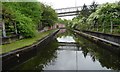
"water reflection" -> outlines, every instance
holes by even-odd
[[[99,63],[100,63],[102,67],[106,67],[107,69],[120,70],[120,57],[117,55],[113,53],[108,50],[107,50],[104,48],[102,48],[95,44],[91,42],[84,38],[77,35],[74,36],[76,37],[74,37],[76,41],[80,44],[83,55],[84,53],[84,57],[85,57],[89,55],[90,55],[92,60],[94,61],[92,62],[99,61]]]
[[[86,51],[88,50],[85,48],[84,49],[86,49],[85,51],[85,53],[81,47],[76,45],[77,46],[71,46],[67,45],[65,46],[59,46],[57,52],[57,57],[54,63],[54,64],[47,65],[44,69],[45,70],[109,70],[105,67],[102,67],[99,62],[100,61],[95,61],[95,60],[93,61],[91,56],[89,55],[91,54],[86,54],[90,51]],[[63,36],[63,37],[68,39],[69,36],[69,41],[71,38],[71,41],[74,37],[69,35],[67,36]],[[59,40],[59,42],[66,42],[64,41],[65,40],[61,41],[62,40],[62,36],[60,41],[58,38],[57,40]],[[57,37],[59,38],[59,36]]]
[[[120,57],[113,53],[97,45],[86,39],[71,32],[64,30],[62,30],[64,31],[60,33],[62,34],[58,34],[57,39],[44,48],[43,49],[43,50],[37,52],[37,56],[34,57],[30,59],[24,63],[14,68],[11,69],[16,70],[120,70]],[[75,42],[78,43],[71,46],[70,44],[63,45],[60,45],[59,42]],[[63,33],[64,32],[66,33]]]
[[[22,64],[11,69],[12,70],[41,70],[42,71],[44,67],[52,62],[54,62],[54,61],[57,56],[55,55],[57,55],[56,52],[57,54],[56,50],[58,46],[57,42],[56,41],[58,40],[54,40],[54,41],[44,48],[42,49],[44,50],[38,51],[36,56],[30,59]]]
[[[68,36],[64,36],[66,37],[63,36],[61,37],[59,37],[57,38],[58,42],[74,42],[76,41],[72,38],[74,37]]]

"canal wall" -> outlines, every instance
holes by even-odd
[[[59,31],[60,30],[56,30],[56,31],[41,39],[37,42],[32,45],[19,49],[13,51],[0,55],[0,58],[2,58],[2,69],[5,70],[9,70],[10,68],[22,63],[34,56],[38,54],[36,53],[41,50],[43,49],[41,48],[43,48],[54,39],[56,35]]]
[[[115,42],[117,41],[113,42],[115,40],[118,38],[120,37],[118,35],[117,37],[115,36],[111,37],[112,39],[109,40],[109,38],[104,39],[106,38],[103,37],[107,37],[103,34],[101,35],[97,35],[97,33],[95,34],[94,32],[88,33],[88,31],[83,31],[73,30],[73,31],[81,36],[85,37],[85,38],[90,40],[91,41],[95,42],[97,44],[101,47],[109,50],[119,55],[120,55],[120,44],[118,43]],[[112,40],[113,40],[113,41],[109,41]],[[115,37],[115,39],[114,38]]]
[[[82,31],[85,33],[95,36],[108,40],[116,43],[120,44],[120,36],[116,35],[107,34],[98,32],[86,31]]]

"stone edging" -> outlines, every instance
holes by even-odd
[[[33,44],[28,46],[26,46],[22,48],[17,49],[7,53],[3,54],[0,55],[0,58],[3,58],[7,56],[7,57],[14,54],[18,54],[19,52],[23,52],[24,51],[32,48],[35,47],[39,46],[42,42],[53,36],[55,36],[55,34],[60,30],[56,30],[56,31],[52,33],[47,36],[46,36],[43,38],[39,40]]]
[[[109,49],[110,51],[114,51],[115,53],[119,55],[120,53],[120,45],[116,43],[112,42],[109,41],[95,36],[79,31],[75,30],[71,30],[74,32],[92,41],[93,41],[99,45],[101,45],[101,47]]]

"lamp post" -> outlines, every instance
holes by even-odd
[[[75,0],[75,8],[77,5],[77,0]]]
[[[113,13],[110,20],[112,21],[110,21],[111,25],[111,29],[110,30],[112,34],[113,32],[113,23],[112,19],[115,17]]]

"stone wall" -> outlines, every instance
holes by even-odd
[[[42,50],[43,47],[45,46],[54,39],[56,35],[59,31],[60,30],[56,30],[56,31],[50,34],[42,39],[41,39],[37,42],[32,45],[24,47],[25,48],[21,48],[7,53],[0,55],[0,58],[2,58],[2,69],[5,70],[9,70],[9,68],[13,67],[24,62],[34,56],[37,55],[37,51]]]

